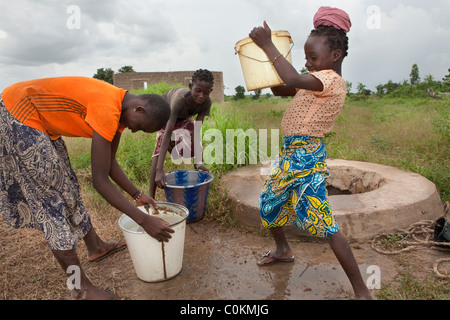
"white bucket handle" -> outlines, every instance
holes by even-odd
[[[240,52],[236,50],[236,46],[235,48],[235,54],[239,54],[239,55],[255,61],[263,63],[270,62],[272,61],[268,60],[263,61],[246,55],[239,53]],[[292,43],[289,50],[285,56],[283,57],[286,58],[287,58],[291,52],[292,49],[294,45],[293,41]]]

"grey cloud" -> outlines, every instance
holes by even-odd
[[[50,1],[21,1],[10,2],[2,11],[0,18],[0,28],[7,34],[7,38],[0,38],[0,49],[2,53],[0,63],[27,66],[31,66],[52,63],[62,64],[82,59],[87,59],[91,56],[107,56],[116,55],[128,57],[144,56],[153,51],[158,52],[178,38],[175,29],[169,24],[164,16],[148,6],[134,7],[128,6],[126,1],[121,7],[117,1],[62,1],[56,6]],[[66,24],[71,14],[66,12],[67,7],[72,4],[76,4],[80,9],[81,22],[80,29],[69,29]],[[116,48],[121,48],[119,53]]]

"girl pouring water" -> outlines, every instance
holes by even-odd
[[[272,88],[273,94],[283,96],[294,96],[282,119],[281,129],[283,134],[283,144],[278,158],[272,167],[269,177],[265,182],[259,201],[259,208],[263,226],[269,229],[275,241],[276,249],[268,252],[256,263],[260,266],[265,266],[280,262],[294,262],[294,255],[284,234],[283,226],[293,224],[315,236],[326,237],[332,249],[347,275],[352,285],[357,299],[373,299],[363,280],[352,252],[332,214],[326,188],[325,180],[328,175],[326,163],[326,150],[322,139],[332,128],[343,106],[347,90],[345,81],[341,75],[343,58],[347,56],[348,44],[347,34],[351,25],[348,14],[338,8],[321,7],[314,17],[314,27],[304,45],[306,61],[305,66],[310,74],[299,74],[277,49],[271,39],[271,30],[265,21],[263,27],[253,28],[249,37],[263,50],[286,85]]]

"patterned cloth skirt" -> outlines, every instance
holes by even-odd
[[[295,225],[300,229],[306,230],[312,235],[322,237],[329,237],[338,231],[339,227],[332,215],[327,193],[325,179],[329,176],[326,165],[327,153],[323,142],[320,138],[304,136],[284,136],[282,148],[278,157],[272,166],[269,177],[265,182],[259,201],[259,208],[263,226],[267,228],[279,227],[291,224]]]
[[[15,119],[5,107],[0,96],[0,210],[4,225],[17,229],[22,228],[34,228],[42,231],[51,250],[70,250],[76,248],[77,243],[85,236],[92,226],[90,217],[82,201],[77,178],[71,167],[65,143],[61,138],[53,141],[43,132],[25,125]]]
[[[194,134],[195,122],[192,116],[184,120],[177,121],[174,127],[171,139],[167,151],[172,155],[172,159],[189,158],[194,157]],[[157,134],[157,140],[155,148],[153,153],[153,157],[159,155],[166,127],[165,125]]]

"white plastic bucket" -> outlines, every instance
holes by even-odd
[[[165,202],[157,202],[160,214],[154,214],[154,210],[151,205],[149,209],[151,215],[158,217],[170,223],[170,227],[175,231],[171,234],[172,238],[167,242],[160,242],[146,233],[142,227],[126,215],[122,215],[118,222],[123,232],[124,236],[137,277],[143,281],[148,282],[156,282],[168,280],[181,273],[183,258],[185,237],[186,221],[189,212],[184,206],[177,204]],[[147,211],[143,206],[138,208],[147,213]]]
[[[247,91],[257,90],[267,88],[279,86],[284,84],[283,80],[278,75],[274,67],[263,50],[256,45],[251,39],[250,36],[237,42],[235,46],[235,52],[239,55],[241,67],[244,75]],[[272,31],[272,41],[283,56],[292,64],[292,58],[291,51],[293,42],[288,31],[279,30],[281,31]]]

